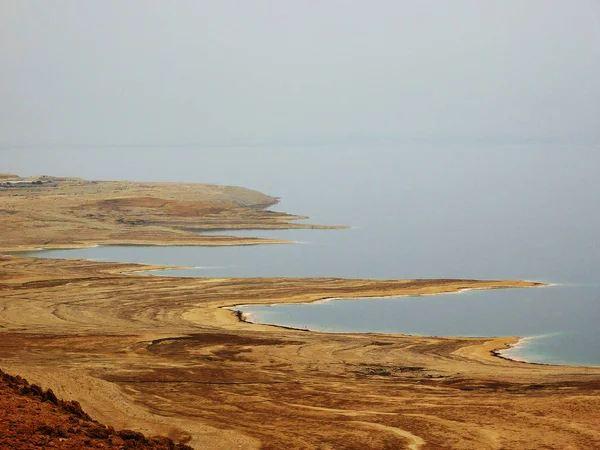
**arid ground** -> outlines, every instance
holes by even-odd
[[[135,273],[151,266],[72,260],[37,259],[8,254],[0,257],[0,369],[13,376],[20,375],[66,401],[78,401],[89,416],[117,430],[110,438],[119,444],[119,429],[164,436],[199,449],[309,449],[600,449],[600,368],[548,366],[515,362],[495,356],[494,351],[515,343],[517,338],[420,337],[374,334],[327,334],[245,323],[223,306],[256,303],[305,302],[334,297],[435,294],[470,288],[543,287],[538,283],[524,281],[288,279],[279,278],[227,279],[152,277]],[[289,221],[297,217],[264,210],[277,199],[241,188],[189,184],[92,182],[82,180],[43,178],[40,184],[0,187],[0,216],[2,223],[1,250],[73,247],[101,244],[226,245],[282,242],[253,239],[199,236],[190,229],[311,227]],[[23,382],[3,391],[3,397],[22,401]],[[67,434],[51,442],[59,448],[77,448]],[[0,435],[0,448],[31,448],[26,439],[8,445]],[[37,418],[38,405],[31,410],[34,423]],[[7,424],[7,406],[0,420]]]

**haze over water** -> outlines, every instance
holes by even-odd
[[[600,198],[600,186],[596,168],[600,166],[600,154],[593,145],[538,142],[409,142],[328,143],[314,146],[209,149],[205,148],[164,149],[172,156],[199,170],[197,177],[187,175],[180,180],[240,184],[282,197],[277,209],[310,216],[312,222],[353,226],[347,230],[295,230],[239,232],[233,234],[294,239],[299,244],[232,247],[103,247],[79,250],[42,252],[45,257],[73,257],[192,266],[196,269],[167,272],[160,275],[195,276],[260,276],[378,278],[399,279],[412,278],[521,279],[559,283],[559,287],[467,293],[459,295],[396,300],[331,302],[323,304],[248,308],[258,321],[332,331],[387,332],[441,335],[495,335],[546,336],[533,341],[521,351],[521,356],[538,361],[600,364],[598,320],[600,316],[600,288],[597,277],[600,270],[600,215],[593,199]],[[231,160],[244,169],[233,174]],[[211,151],[210,166],[203,156]],[[143,159],[143,149],[134,150]]]
[[[560,2],[510,0],[483,4],[479,0],[433,1],[375,1],[276,2],[267,0],[206,2],[198,1],[159,2],[108,0],[101,2],[6,1],[0,4],[0,172],[146,181],[187,181],[240,185],[283,198],[278,210],[311,216],[310,222],[353,226],[350,230],[272,232],[266,237],[289,237],[305,244],[231,248],[101,248],[68,252],[48,252],[47,256],[83,257],[205,267],[176,273],[189,276],[330,276],[368,278],[469,278],[528,279],[562,284],[548,289],[493,292],[395,301],[330,303],[256,311],[256,318],[321,329],[452,334],[490,334],[545,335],[523,348],[524,356],[542,361],[600,364],[599,333],[600,213],[598,209],[600,153],[600,4],[591,0]]]

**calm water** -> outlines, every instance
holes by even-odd
[[[293,239],[300,244],[216,248],[206,247],[102,247],[80,250],[39,252],[38,257],[72,257],[191,266],[195,268],[170,273],[179,276],[325,276],[371,278],[447,278],[526,279],[551,282],[561,286],[541,289],[466,292],[462,294],[431,297],[332,301],[318,304],[244,307],[259,321],[329,331],[392,332],[432,335],[516,335],[530,337],[512,355],[539,362],[600,365],[600,286],[598,278],[600,271],[600,182],[596,174],[600,163],[600,146],[588,143],[514,142],[380,142],[295,146],[209,148],[205,147],[164,148],[170,159],[183,161],[164,169],[144,165],[142,148],[138,175],[122,174],[120,179],[192,181],[242,185],[283,198],[278,210],[310,216],[312,222],[351,225],[349,230],[309,230],[251,231],[238,234]],[[90,169],[79,176],[103,178]],[[120,149],[105,149],[116,156]]]

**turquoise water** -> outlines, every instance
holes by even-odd
[[[471,142],[461,144],[383,143],[277,148],[164,149],[180,160],[178,180],[243,185],[283,198],[276,209],[310,216],[312,222],[353,226],[346,230],[300,230],[242,231],[234,234],[296,240],[299,244],[232,247],[100,247],[82,250],[41,252],[36,255],[193,266],[189,269],[156,273],[160,275],[213,277],[236,276],[248,277],[279,276],[397,279],[414,278],[525,279],[559,284],[548,288],[466,292],[461,294],[430,297],[335,301],[306,305],[244,306],[259,322],[328,331],[487,336],[514,335],[529,337],[511,353],[512,357],[539,362],[600,365],[600,239],[599,182],[600,152],[597,145],[581,144]],[[142,179],[160,179],[161,173],[145,169]],[[203,164],[202,153],[211,150],[211,165]],[[230,165],[236,158],[241,165]]]
[[[435,296],[401,297],[350,300],[344,299],[307,304],[261,305],[244,305],[234,307],[245,313],[250,321],[328,332],[344,332],[350,330],[355,332],[398,333],[431,336],[531,336],[516,347],[503,354],[511,358],[542,363],[600,365],[600,346],[594,344],[597,338],[596,319],[600,313],[600,305],[597,299],[597,290],[589,287],[572,287],[556,286],[546,288],[473,291]],[[565,298],[569,298],[569,309],[564,306]]]

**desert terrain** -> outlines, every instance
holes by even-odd
[[[441,294],[472,288],[544,287],[542,283],[514,280],[376,280],[276,278],[183,278],[142,276],[136,272],[161,267],[76,260],[49,260],[6,254],[0,257],[0,368],[9,375],[20,376],[67,401],[77,401],[90,417],[116,430],[132,430],[149,436],[160,435],[198,449],[513,449],[600,449],[600,368],[553,366],[517,362],[497,357],[494,352],[518,341],[516,337],[482,338],[436,337],[372,334],[327,334],[247,323],[225,307],[255,303],[307,302],[334,297]],[[0,187],[0,215],[3,230],[0,251],[78,247],[104,244],[201,245],[282,244],[286,241],[218,236],[200,236],[191,230],[314,227],[290,222],[299,217],[265,210],[277,199],[242,188],[193,184],[102,182],[46,177]],[[52,443],[60,448],[74,448],[65,437]]]

